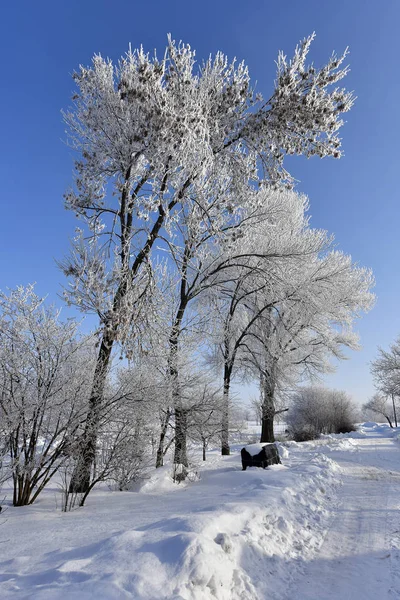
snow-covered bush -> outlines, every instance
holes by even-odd
[[[98,432],[94,456],[93,468],[91,469],[89,486],[85,492],[76,491],[71,483],[78,465],[82,463],[82,449],[81,436],[75,436],[75,442],[69,446],[69,459],[67,467],[63,472],[64,476],[61,488],[64,495],[63,510],[70,510],[77,504],[83,506],[89,494],[95,486],[101,482],[105,482],[121,491],[130,489],[133,483],[145,478],[151,466],[155,464],[155,450],[159,428],[158,410],[163,402],[160,396],[160,378],[151,370],[149,361],[142,364],[131,365],[110,372],[99,417]]]
[[[304,441],[317,438],[320,434],[337,433],[345,433],[355,430],[354,421],[355,409],[354,405],[349,397],[345,392],[317,387],[306,387],[298,390],[292,398],[290,410],[287,415],[287,423],[289,432],[295,441]]]
[[[18,288],[7,295],[0,292],[0,446],[8,450],[9,458],[7,465],[13,480],[13,505],[18,506],[29,504],[35,500],[66,458],[68,449],[77,433],[83,416],[87,410],[88,386],[94,364],[93,339],[78,337],[78,325],[74,320],[62,321],[58,310],[52,306],[47,306],[34,292],[33,286]]]
[[[99,449],[96,461],[96,472],[102,474],[102,478],[114,483],[119,491],[125,491],[130,489],[132,484],[145,478],[152,463],[151,446],[150,448],[148,433],[143,426],[143,423],[139,417],[136,422],[122,421],[112,423],[107,434],[103,433],[99,438],[98,445]]]
[[[83,506],[89,494],[95,486],[101,482],[107,482],[111,488],[121,491],[130,490],[132,484],[145,478],[152,463],[152,458],[148,435],[139,418],[134,422],[126,419],[126,415],[122,414],[119,418],[111,418],[99,432],[93,471],[89,488],[85,493],[79,493],[71,488],[71,480],[79,458],[80,446],[78,442],[68,461],[62,467],[60,471],[61,475],[62,511],[72,510],[76,505]]]

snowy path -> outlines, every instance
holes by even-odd
[[[398,444],[390,439],[372,433],[370,438],[357,440],[356,452],[348,454],[334,452],[330,455],[343,468],[343,486],[339,492],[339,502],[322,545],[314,560],[309,563],[302,578],[292,585],[287,600],[294,598],[301,600],[392,600],[400,597],[400,588],[399,584],[400,570],[398,547],[400,523],[400,450]]]

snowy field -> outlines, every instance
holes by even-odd
[[[253,468],[241,472],[240,445],[235,446],[231,457],[223,457],[211,452],[206,463],[199,466],[199,480],[182,485],[172,484],[168,467],[161,468],[135,492],[93,491],[85,506],[68,513],[60,513],[57,487],[50,487],[33,506],[9,509],[0,515],[0,598],[51,600],[121,599],[148,600],[326,600],[392,600],[400,597],[400,449],[395,432],[384,425],[364,424],[356,433],[339,436],[327,436],[316,442],[279,444],[283,464],[265,470]]]

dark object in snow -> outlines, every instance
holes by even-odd
[[[247,467],[260,467],[265,468],[271,465],[281,463],[278,450],[274,443],[270,443],[263,446],[257,454],[252,454],[250,446],[242,448],[241,452],[242,464],[242,470],[246,470]]]

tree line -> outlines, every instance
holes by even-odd
[[[372,306],[373,275],[335,247],[333,236],[309,225],[307,198],[293,190],[293,180],[283,165],[286,154],[340,158],[341,115],[352,107],[354,96],[336,85],[346,75],[345,56],[334,56],[320,69],[305,63],[313,36],[300,43],[290,61],[280,52],[274,89],[268,100],[254,92],[245,63],[230,62],[221,52],[199,64],[190,46],[169,39],[162,61],[142,50],[129,51],[116,65],[96,54],[90,67],[82,67],[73,75],[76,86],[71,108],[64,113],[70,144],[77,153],[74,184],[65,196],[65,206],[80,219],[69,255],[59,264],[70,283],[64,290],[64,300],[86,314],[95,314],[99,324],[93,335],[81,336],[75,321],[63,322],[55,308],[46,307],[29,286],[2,296],[0,335],[2,358],[2,414],[11,416],[3,434],[5,447],[10,443],[17,504],[31,502],[64,459],[70,465],[67,495],[85,497],[98,480],[121,464],[127,470],[142,462],[141,449],[151,442],[159,467],[169,443],[173,443],[175,480],[186,479],[188,468],[187,437],[197,436],[205,449],[211,439],[219,438],[222,454],[229,454],[232,379],[238,376],[259,381],[262,392],[262,441],[274,441],[273,420],[282,409],[275,404],[280,392],[309,376],[330,370],[330,357],[341,358],[343,347],[358,348],[353,321]],[[115,358],[122,358],[122,367],[115,369]],[[39,427],[25,432],[26,423]]]

